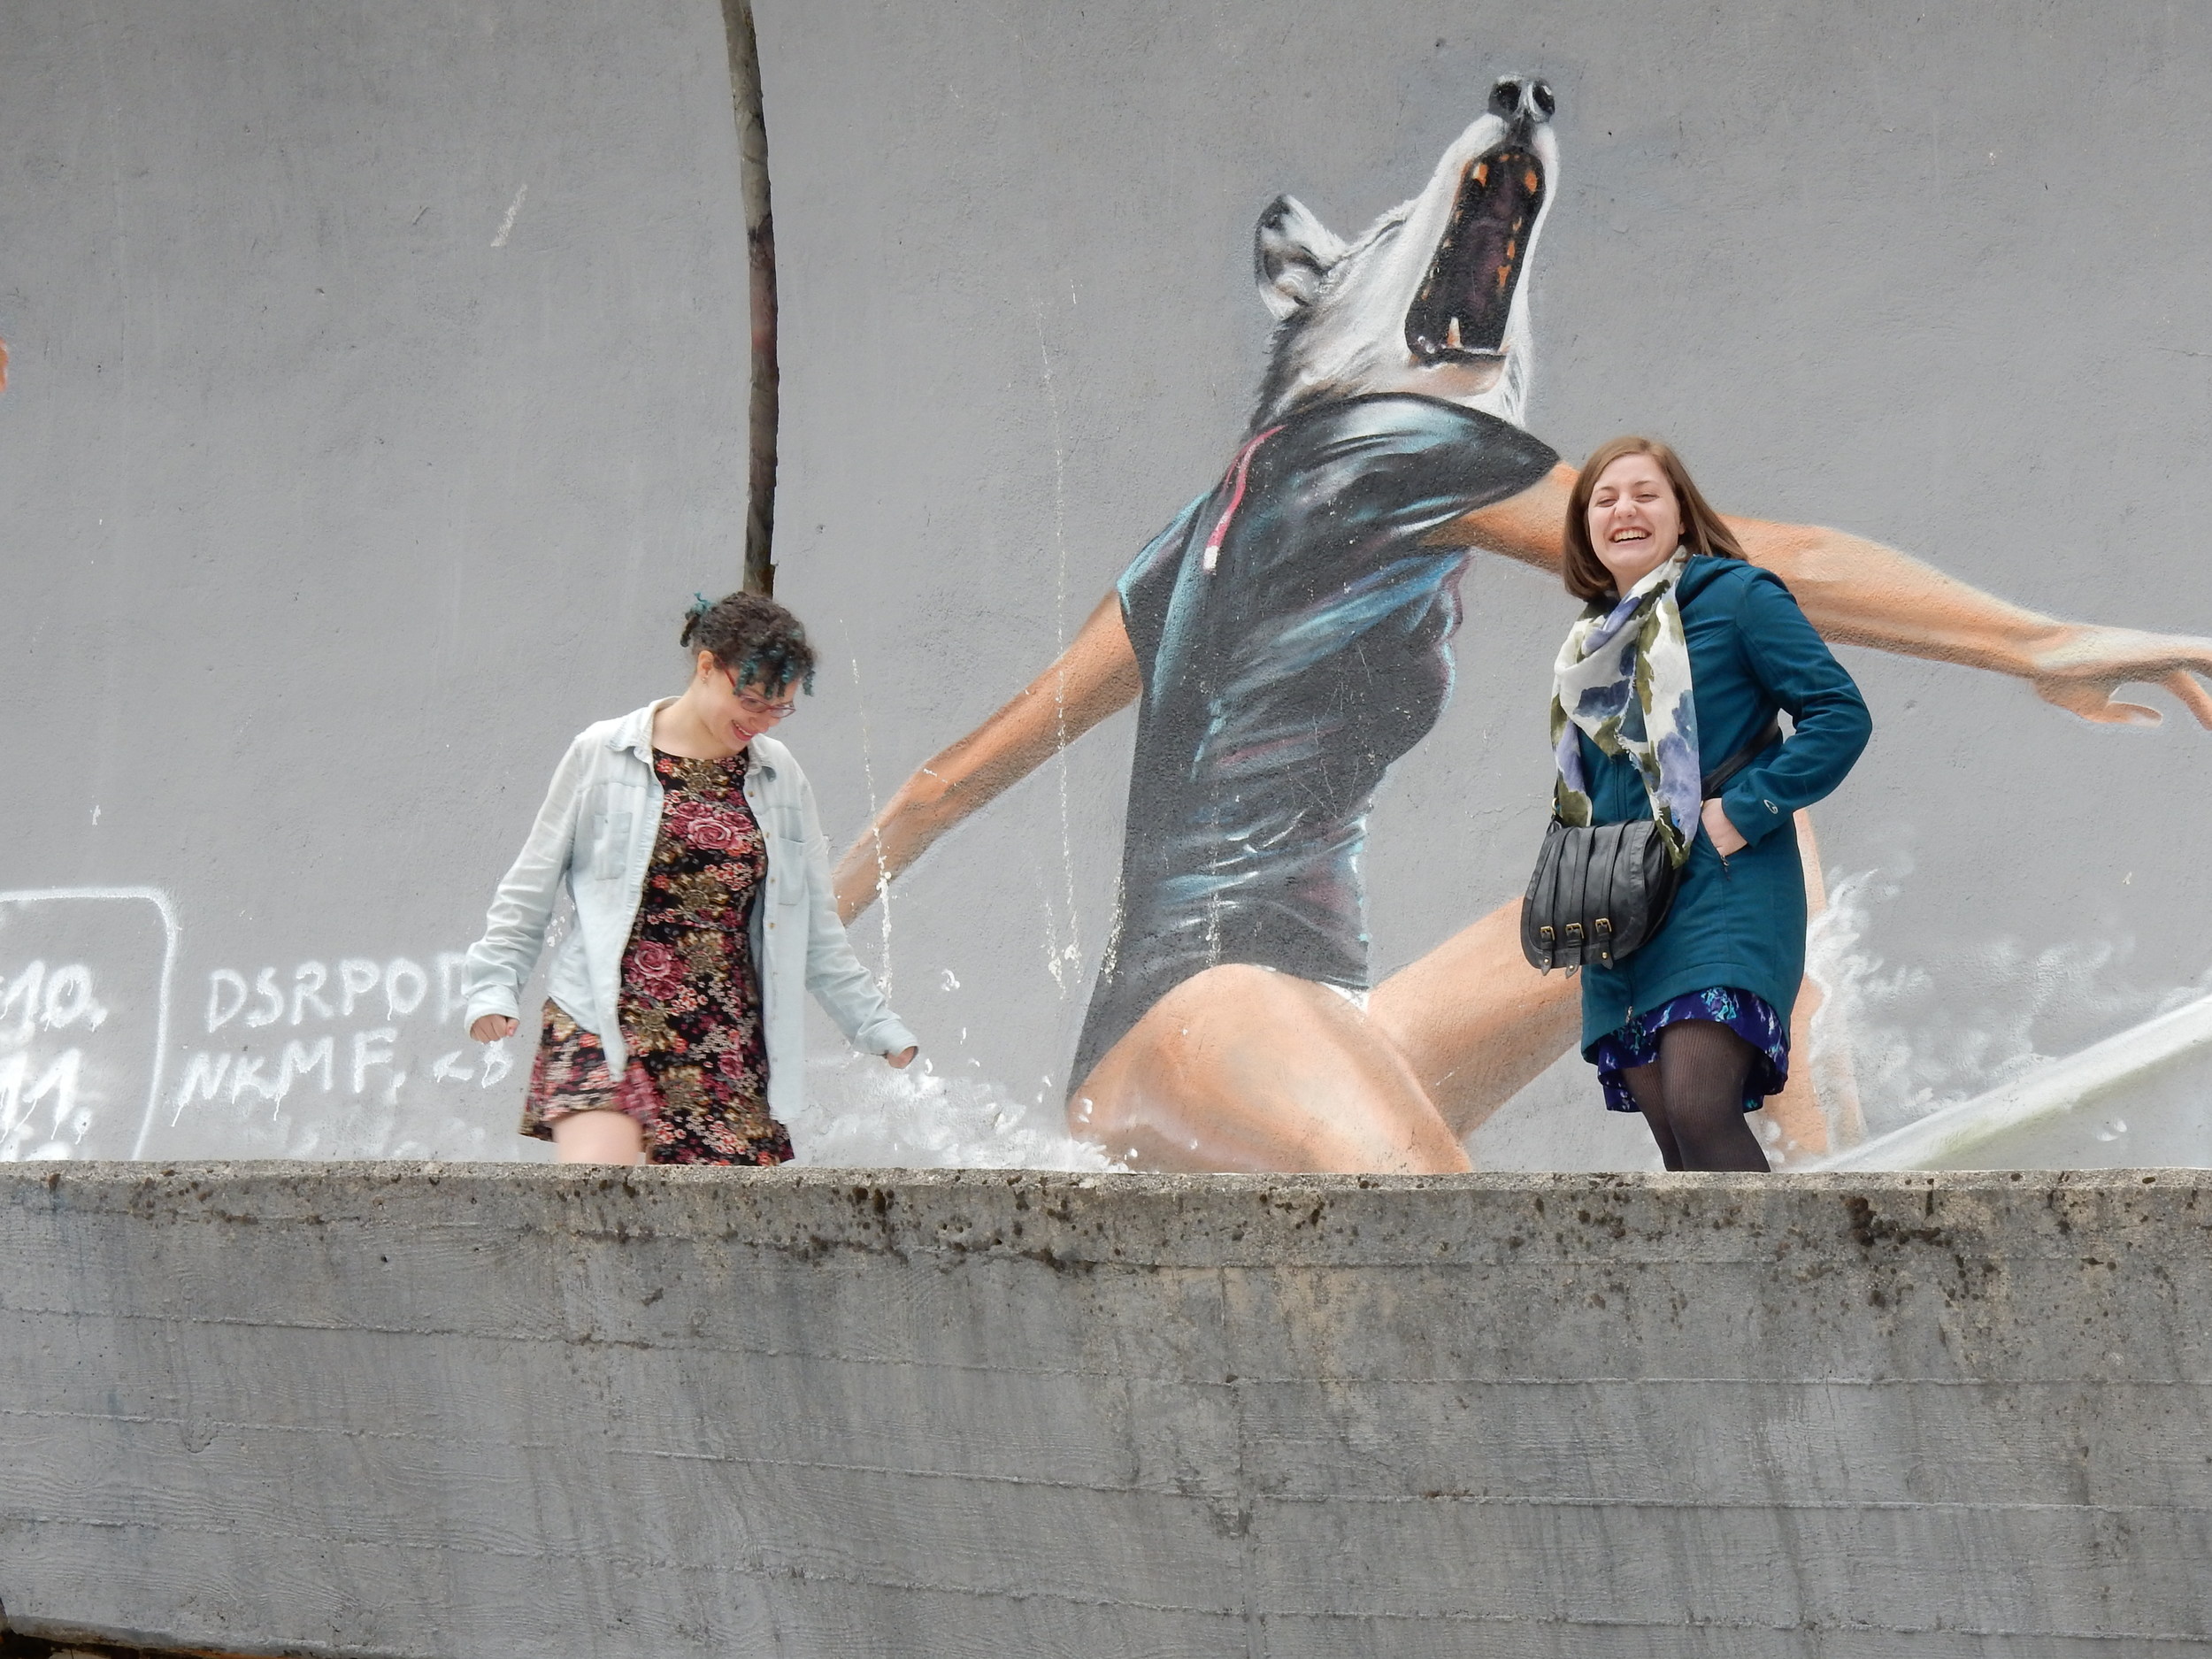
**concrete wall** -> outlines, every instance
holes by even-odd
[[[2198,1176],[1473,1177],[1458,1180],[508,1171],[459,1165],[27,1169],[0,1180],[0,1595],[13,1623],[255,1651],[498,1659],[500,1655],[1327,1655],[2055,1659],[2212,1648],[2212,1469],[2201,1432],[2212,1399],[2212,1186]]]
[[[0,319],[15,369],[0,406],[0,995],[38,964],[85,970],[107,1018],[40,1028],[0,1156],[510,1155],[519,1071],[480,1065],[453,1032],[449,972],[568,733],[672,687],[680,606],[736,580],[743,500],[744,255],[719,10],[708,0],[600,5],[330,0],[18,0],[0,65]],[[2212,433],[2202,108],[2212,93],[2212,36],[2193,10],[2052,1],[2012,10],[2000,51],[1981,13],[1918,6],[1414,0],[1357,8],[1235,1],[1134,8],[763,0],[760,20],[786,309],[781,588],[830,653],[817,695],[790,729],[841,844],[906,772],[1033,675],[1151,533],[1217,476],[1248,417],[1267,331],[1248,268],[1254,218],[1286,188],[1347,233],[1411,192],[1505,68],[1543,73],[1558,90],[1562,173],[1536,267],[1534,431],[1570,457],[1623,426],[1671,434],[1727,507],[1863,532],[2052,613],[2197,634],[2212,624],[2189,478]],[[2202,734],[2090,726],[1994,674],[1853,649],[1881,735],[1820,826],[1832,870],[1862,876],[1834,949],[1876,1125],[2138,1019],[2205,967],[2188,892],[2199,878]],[[862,933],[939,1066],[992,1110],[1056,1107],[1110,914],[1129,734],[1121,717],[941,847]],[[1489,559],[1469,575],[1456,702],[1378,803],[1367,867],[1378,970],[1397,967],[1518,888],[1543,809],[1542,677],[1568,610],[1555,584]],[[1573,1066],[1497,1124],[1484,1156],[1515,1163],[1641,1160],[1634,1124],[1599,1119]],[[841,1156],[946,1156],[921,1133],[848,1143]],[[1986,825],[2032,826],[1989,859]]]

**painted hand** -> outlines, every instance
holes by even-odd
[[[910,1045],[902,1050],[885,1055],[884,1057],[888,1064],[896,1069],[904,1069],[915,1058],[918,1051],[918,1047]]]
[[[479,1018],[470,1026],[470,1034],[473,1040],[485,1043],[500,1041],[514,1033],[518,1027],[518,1022],[514,1018],[488,1014]]]
[[[1726,858],[1748,844],[1725,814],[1719,799],[1714,798],[1703,802],[1701,817],[1704,831],[1717,853]]]
[[[2157,709],[2115,700],[2119,686],[2131,682],[2157,685],[2172,694],[2202,726],[2212,729],[2212,697],[2197,676],[2212,677],[2212,640],[2090,625],[2073,625],[2056,631],[2054,643],[2031,654],[2026,676],[2039,696],[2089,721],[2155,726],[2163,719]]]

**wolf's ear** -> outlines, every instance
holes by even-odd
[[[1284,319],[1315,300],[1330,269],[1344,256],[1347,245],[1294,198],[1286,195],[1277,197],[1260,216],[1256,231],[1255,273],[1262,301],[1277,319]]]

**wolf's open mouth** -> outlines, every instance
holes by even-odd
[[[1492,150],[1467,165],[1452,212],[1431,267],[1406,316],[1405,336],[1413,356],[1426,363],[1492,358],[1501,354],[1513,296],[1528,252],[1529,236],[1544,199],[1543,165],[1533,154],[1519,148]]]

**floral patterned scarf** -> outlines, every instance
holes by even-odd
[[[1674,863],[1681,864],[1698,830],[1701,808],[1701,762],[1689,660],[1675,588],[1689,556],[1685,549],[1648,573],[1617,603],[1593,600],[1571,629],[1555,662],[1550,729],[1557,762],[1555,809],[1561,823],[1578,827],[1591,824],[1592,808],[1577,737],[1583,733],[1608,757],[1630,756],[1638,768]],[[1630,736],[1623,728],[1632,695],[1641,715],[1641,736]]]

